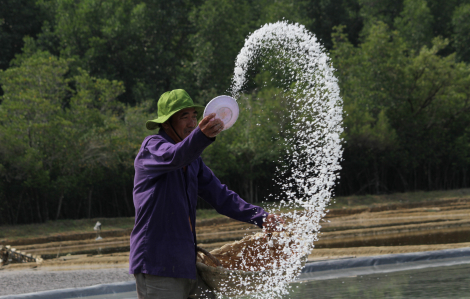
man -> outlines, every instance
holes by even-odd
[[[147,122],[146,127],[150,130],[160,128],[159,133],[145,138],[135,160],[134,203],[136,212],[135,225],[131,235],[130,268],[129,273],[135,275],[137,288],[138,298],[216,298],[198,275],[196,268],[196,240],[195,225],[197,198],[201,197],[211,204],[219,213],[238,220],[266,227],[270,231],[274,229],[275,222],[282,221],[278,216],[270,215],[260,207],[249,204],[220,182],[202,160],[200,156],[204,149],[212,143],[224,127],[224,123],[213,114],[206,117],[198,124],[202,117],[204,106],[195,105],[189,95],[181,89],[163,93],[158,103],[158,118]]]

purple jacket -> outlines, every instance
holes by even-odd
[[[144,273],[154,275],[170,277],[196,279],[196,239],[195,230],[196,207],[198,195],[207,201],[220,213],[234,219],[262,226],[263,219],[268,214],[261,208],[250,204],[246,202],[220,182],[210,169],[204,164],[200,156],[204,149],[212,143],[214,139],[207,138],[197,127],[190,135],[181,142],[176,144],[162,129],[160,133],[145,138],[135,160],[135,174],[133,198],[136,212],[134,229],[131,234],[130,245],[130,274]],[[194,231],[190,230],[189,217]],[[186,172],[182,171],[184,166],[187,166]]]

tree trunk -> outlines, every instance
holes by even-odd
[[[375,193],[378,194],[380,193],[380,184],[379,173],[376,159],[374,159],[374,171],[375,189]]]
[[[20,194],[19,198],[19,202],[16,214],[12,224],[16,224],[18,223],[18,219],[21,207],[22,207],[23,194],[23,190]]]
[[[128,201],[127,194],[125,186],[125,184],[122,184],[123,196],[128,212],[129,217],[130,216],[133,216],[135,213],[131,208]]]
[[[47,195],[44,199],[44,206],[43,204],[44,210],[44,222],[47,222],[49,219],[48,201]]]
[[[39,199],[35,190],[34,194],[35,192],[36,205],[38,216],[39,223],[42,223],[43,222],[42,219],[40,207],[39,203]]]
[[[401,172],[399,168],[397,167],[395,167],[396,170],[402,183],[403,187],[403,192],[407,192],[408,190],[408,185],[405,178],[404,177]]]
[[[121,217],[121,210],[118,203],[117,196],[115,188],[113,188],[113,192],[114,208],[115,212],[114,213],[115,216]]]
[[[463,183],[462,187],[465,188],[467,188],[467,180],[466,176],[467,172],[467,169],[463,168]]]
[[[107,216],[103,214],[102,207],[102,202],[100,197],[98,195],[97,199],[99,210],[99,216],[104,217],[102,216],[106,217]]]
[[[33,199],[33,195],[31,194],[29,197],[29,203],[28,205],[30,213],[30,217],[31,217],[29,222],[32,223],[34,223],[34,216],[33,205],[31,201]]]
[[[448,176],[449,176],[449,172],[452,172],[452,170],[449,171],[449,165],[447,165],[446,164],[444,173],[443,182],[444,190],[452,189],[452,185],[451,181]]]
[[[253,195],[253,179],[251,179],[249,180],[250,196],[250,203],[253,203],[254,196]]]
[[[76,219],[80,219],[80,212],[83,200],[79,200],[77,211],[76,215]]]
[[[428,191],[431,191],[432,186],[431,171],[431,166],[429,162],[428,164],[428,174],[427,172],[428,176]]]
[[[58,220],[60,215],[62,203],[63,203],[64,193],[64,191],[62,191],[60,196],[59,198],[59,202],[57,211],[56,215],[55,220]]]
[[[91,208],[92,196],[93,188],[90,188],[88,196],[88,216],[87,214],[88,219],[91,219]]]

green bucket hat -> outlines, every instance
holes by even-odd
[[[149,130],[153,130],[158,128],[158,124],[161,124],[168,120],[172,115],[181,110],[187,108],[195,108],[198,114],[197,118],[198,122],[202,119],[205,106],[199,105],[195,105],[193,101],[185,90],[181,89],[177,89],[171,91],[165,92],[160,98],[158,102],[158,118],[146,121],[146,128]]]

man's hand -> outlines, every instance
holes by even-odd
[[[265,231],[267,234],[271,234],[274,232],[279,232],[284,230],[281,224],[285,223],[284,219],[280,216],[275,214],[269,214],[263,223],[263,227]]]
[[[217,119],[215,118],[216,114],[212,113],[207,116],[199,123],[199,127],[200,129],[207,137],[212,138],[218,135],[224,128],[224,124],[221,119]]]

